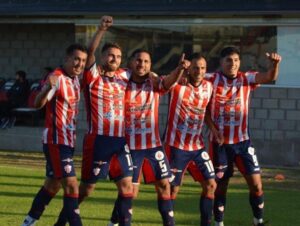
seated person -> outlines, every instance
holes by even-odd
[[[29,93],[29,84],[26,78],[26,72],[25,72],[21,70],[16,72],[16,80],[12,87],[8,90],[6,94],[8,100],[0,102],[0,127],[3,128],[12,127],[15,122],[15,117],[11,115],[11,110],[18,107],[22,107],[26,105],[27,100]]]

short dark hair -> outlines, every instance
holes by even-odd
[[[151,60],[151,56],[152,57],[150,52],[148,50],[144,49],[136,49],[136,50],[132,52],[131,57],[130,55],[129,59],[133,59],[137,54],[142,53],[147,53],[149,56]]]
[[[220,57],[223,58],[230,55],[234,54],[238,54],[240,58],[240,52],[238,48],[233,46],[228,46],[230,47],[226,47],[222,49],[220,53]]]
[[[103,53],[109,49],[111,48],[115,48],[120,50],[121,51],[122,51],[121,46],[117,43],[112,43],[108,42],[107,44],[106,42],[102,48],[101,53]]]
[[[66,51],[66,55],[69,56],[73,54],[75,50],[78,50],[86,53],[88,52],[86,46],[83,45],[78,43],[74,43],[67,47]]]
[[[21,70],[20,70],[16,72],[17,76],[18,74],[20,78],[21,77],[23,80],[26,79],[27,74],[26,73],[25,71]]]
[[[201,59],[205,59],[205,58],[200,52],[196,52],[192,54],[189,58],[190,62],[191,61],[194,59],[198,60]]]

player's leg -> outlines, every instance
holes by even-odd
[[[60,167],[57,161],[52,161],[57,157],[55,156],[59,156],[56,150],[53,145],[44,144],[43,149],[46,160],[46,174],[47,178],[45,180],[44,185],[40,189],[33,200],[31,208],[26,217],[22,226],[31,226],[35,224],[35,223],[41,216],[46,207],[59,190],[61,187],[61,180],[58,178],[55,178],[55,172],[57,177],[61,177]],[[55,151],[50,151],[53,149]]]
[[[140,181],[141,174],[142,168],[143,163],[145,154],[145,150],[131,150],[130,152],[132,160],[133,166],[133,176],[132,180],[133,188],[133,199],[137,197],[138,196]],[[119,200],[118,196],[115,202],[111,217],[108,226],[117,226],[119,222],[119,216],[117,208],[119,204]],[[112,161],[110,165],[115,164],[115,161]]]
[[[32,203],[31,209],[29,211],[22,225],[23,226],[31,226],[35,225],[36,221],[38,221],[43,213],[46,207],[59,190],[61,187],[61,180],[59,179],[50,178],[46,178],[44,184],[40,189],[36,195]]]
[[[220,146],[216,143],[210,143],[210,153],[216,173],[216,177],[217,187],[215,191],[213,210],[214,216],[215,226],[223,226],[224,216],[226,204],[226,198],[230,177],[232,177],[234,168],[233,166],[234,158],[234,152],[230,145],[224,145]]]
[[[257,158],[257,156],[253,147],[252,148],[249,140],[240,143],[239,146],[241,154],[237,156],[236,160],[236,164],[239,169],[244,176],[249,188],[249,201],[252,208],[253,216],[253,221],[254,225],[263,225],[263,220],[264,200],[264,196],[262,187],[262,183],[260,171],[260,167]]]
[[[190,153],[193,155],[193,160],[197,168],[193,170],[194,172],[190,169],[189,170],[194,179],[199,181],[200,182],[202,187],[202,191],[199,203],[200,215],[201,226],[210,226],[211,224],[212,213],[213,211],[214,194],[216,187],[215,177],[215,173],[213,165],[208,153],[203,149],[195,151]],[[201,174],[202,178],[199,176],[196,177],[196,172],[202,173]]]
[[[102,140],[99,136],[88,134],[86,134],[84,138],[83,145],[82,161],[81,176],[81,181],[79,187],[79,193],[78,204],[80,204],[84,199],[90,195],[95,188],[95,185],[99,177],[101,176],[99,172],[103,173],[107,173],[108,165],[96,160],[100,158],[97,154],[99,152],[95,152],[97,141]],[[58,219],[54,225],[55,226],[65,226],[67,223],[67,217],[66,210],[63,208],[60,213]],[[99,170],[102,169],[104,170]]]
[[[114,141],[118,143],[120,147],[116,154],[116,158],[113,158],[110,165],[110,178],[114,180],[118,189],[118,197],[116,203],[116,207],[119,217],[119,226],[127,226],[131,225],[132,211],[133,188],[132,181],[133,169],[133,165],[130,153],[127,145],[126,144],[125,139],[121,138]]]
[[[147,150],[147,157],[146,155],[147,160],[144,165],[144,175],[146,183],[155,183],[155,186],[157,194],[157,201],[158,209],[161,215],[163,222],[163,226],[175,225],[174,217],[173,206],[171,198],[171,191],[169,179],[170,179],[171,175],[169,163],[166,155],[162,147],[155,148]],[[149,166],[146,170],[145,166]]]

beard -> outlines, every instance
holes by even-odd
[[[115,71],[119,68],[119,64],[118,66],[115,62],[110,62],[112,63],[107,63],[103,65],[103,69],[106,71]]]

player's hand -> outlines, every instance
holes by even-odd
[[[213,134],[217,142],[220,146],[223,145],[224,141],[224,137],[222,133],[219,131],[215,131],[217,132],[213,132],[215,133]]]
[[[273,64],[277,64],[280,63],[281,59],[282,59],[280,55],[276,53],[268,53],[267,51],[266,56]]]
[[[150,71],[148,75],[149,79],[154,80],[156,80],[159,76],[154,72]]]
[[[184,52],[181,56],[178,66],[179,70],[183,70],[187,69],[190,65],[190,61],[186,60],[185,58],[185,54]]]
[[[100,30],[106,30],[110,27],[112,26],[113,22],[113,18],[110,16],[102,16],[99,27]]]
[[[56,87],[57,86],[58,78],[57,76],[51,75],[49,76],[48,77],[46,83],[47,84],[52,88],[52,87]]]

